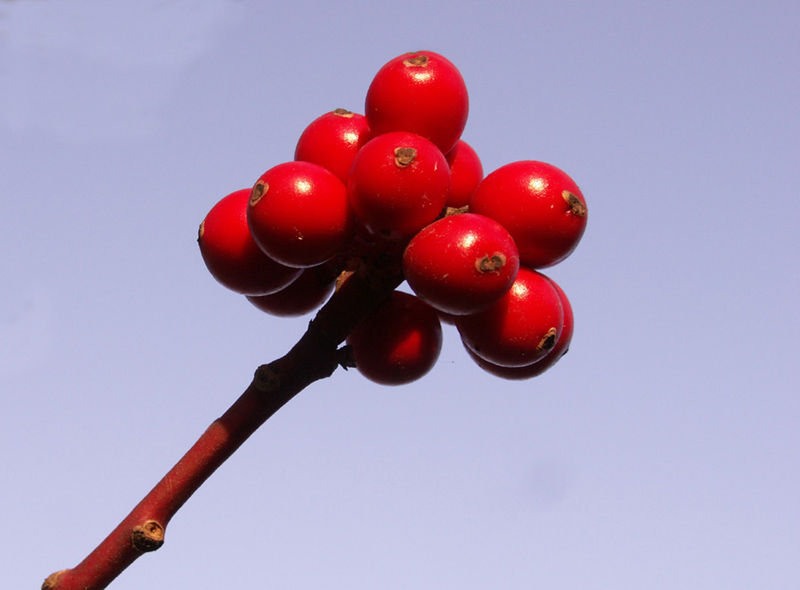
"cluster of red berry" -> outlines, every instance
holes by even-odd
[[[397,291],[365,317],[348,338],[360,373],[382,384],[402,384],[420,378],[434,366],[442,345],[441,320],[454,323],[470,356],[486,371],[505,378],[522,379],[542,374],[567,351],[573,332],[573,314],[567,297],[557,284],[539,271],[563,260],[575,249],[585,230],[588,209],[576,182],[558,168],[539,161],[519,161],[501,167],[485,176],[477,153],[460,138],[468,116],[468,93],[460,72],[451,62],[434,52],[416,52],[395,57],[378,71],[367,92],[364,116],[340,108],[315,119],[300,136],[293,161],[278,164],[265,172],[252,188],[233,192],[214,206],[200,226],[199,245],[209,272],[224,286],[243,294],[259,309],[278,316],[296,316],[315,310],[332,294],[338,274],[352,272],[361,260],[376,253],[396,259],[413,294]]]

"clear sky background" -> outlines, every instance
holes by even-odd
[[[221,196],[252,185],[265,169],[292,158],[296,138],[312,119],[339,106],[362,113],[365,90],[381,65],[402,52],[430,48],[458,65],[470,90],[471,111],[464,137],[480,154],[487,172],[513,160],[540,159],[561,167],[579,183],[589,205],[589,227],[576,253],[548,273],[567,291],[576,313],[576,330],[570,354],[549,373],[529,382],[505,382],[484,374],[469,360],[450,326],[438,366],[424,379],[407,387],[384,388],[343,370],[303,392],[252,437],[170,521],[164,548],[137,561],[111,586],[117,590],[178,588],[387,589],[714,590],[800,588],[800,308],[798,162],[800,151],[800,5],[795,2],[726,1],[352,2],[197,0],[130,1],[0,0],[0,420],[1,586],[11,589],[36,588],[53,571],[74,566],[99,543],[248,384],[255,367],[287,352],[308,321],[270,318],[216,283],[205,270],[195,241],[198,223]]]

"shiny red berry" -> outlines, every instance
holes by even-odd
[[[588,216],[584,197],[575,182],[563,171],[549,164],[537,161],[519,161],[502,166],[485,177],[478,186],[469,203],[470,211],[493,218],[503,225],[512,235],[519,249],[521,263],[536,268],[549,267],[563,260],[575,250],[585,230]]]
[[[304,130],[299,139],[295,151],[295,160],[315,163],[322,166],[332,172],[345,184],[354,158],[358,151],[367,142],[369,133],[367,121],[365,116],[343,109],[336,109],[317,118]]]
[[[552,284],[544,275],[525,267],[520,267],[515,282],[499,301],[484,311],[456,318],[456,326],[465,345],[478,356],[494,364],[509,367],[527,366],[545,357],[557,343],[563,329],[564,313],[560,298]]]
[[[257,308],[271,315],[279,317],[296,317],[308,314],[317,309],[327,300],[334,290],[335,282],[329,279],[325,273],[319,272],[319,267],[303,268],[299,277],[286,287],[272,294],[260,296],[248,296],[247,299]]]
[[[444,153],[450,151],[458,140],[466,124],[469,106],[467,89],[459,70],[448,60],[435,52],[421,51],[401,55],[388,62],[379,70],[368,89],[365,105],[365,114],[373,134],[379,134],[395,131],[413,132],[430,140]]]
[[[262,175],[252,189],[247,216],[250,229],[257,244],[272,258],[288,266],[304,268],[321,264],[341,250],[351,239],[354,233],[354,216],[348,200],[346,188],[340,179],[323,167],[309,162],[286,162],[273,167]]]
[[[468,205],[471,197],[484,176],[482,164],[476,151],[465,141],[459,140],[455,146],[445,156],[450,168],[452,184],[447,203],[447,207],[460,208]]]
[[[506,293],[516,278],[519,267],[519,255],[514,241],[506,230],[496,221],[480,215],[466,213],[444,217],[427,226],[412,238],[403,254],[403,265],[404,275],[411,289],[424,301],[438,310],[448,314],[461,315],[475,313],[492,305]]]
[[[400,240],[411,236],[438,217],[446,203],[451,182],[449,168],[443,154],[433,143],[418,135],[406,132],[392,132],[375,137],[362,147],[355,159],[349,176],[348,187],[349,198],[358,220],[369,233],[383,238]]]
[[[466,349],[472,359],[485,371],[495,376],[510,380],[522,380],[531,378],[541,375],[553,366],[568,352],[574,329],[574,319],[572,307],[566,295],[556,282],[547,277],[559,295],[564,313],[564,323],[562,332],[554,347],[541,359],[528,366],[518,367],[503,367],[489,362],[477,356],[468,348]]]
[[[417,380],[429,372],[438,359],[442,345],[442,329],[437,313],[415,296],[401,291],[394,291],[390,298],[371,311],[346,340],[352,349],[358,371],[372,381],[386,385],[401,385]]]
[[[202,257],[209,271],[216,280],[224,286],[236,292],[247,295],[263,295],[277,292],[297,278],[301,271],[281,264],[270,258],[259,248],[251,235],[247,221],[247,211],[250,189],[245,189],[231,193],[219,201],[208,213],[199,228],[198,241]]]

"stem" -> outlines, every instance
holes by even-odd
[[[286,355],[257,369],[253,380],[244,392],[222,416],[213,422],[192,447],[114,530],[75,568],[54,573],[45,580],[42,590],[99,590],[106,587],[126,568],[144,553],[158,549],[163,543],[166,526],[178,510],[218,467],[224,463],[263,423],[298,393],[317,380],[329,377],[338,366],[353,366],[347,355],[347,349],[338,347],[366,314],[386,297],[403,280],[396,264],[390,262],[349,276],[310,323],[306,332]]]

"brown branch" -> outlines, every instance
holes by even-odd
[[[106,587],[126,568],[143,554],[157,549],[163,544],[165,530],[171,518],[212,473],[243,444],[246,439],[289,400],[313,382],[329,377],[339,365],[352,366],[347,357],[347,350],[339,346],[365,315],[402,281],[395,259],[364,272],[354,272],[343,282],[325,306],[321,308],[303,336],[285,356],[257,369],[253,380],[244,392],[224,414],[210,425],[194,445],[96,549],[74,568],[54,573],[45,580],[42,590],[99,590]]]

